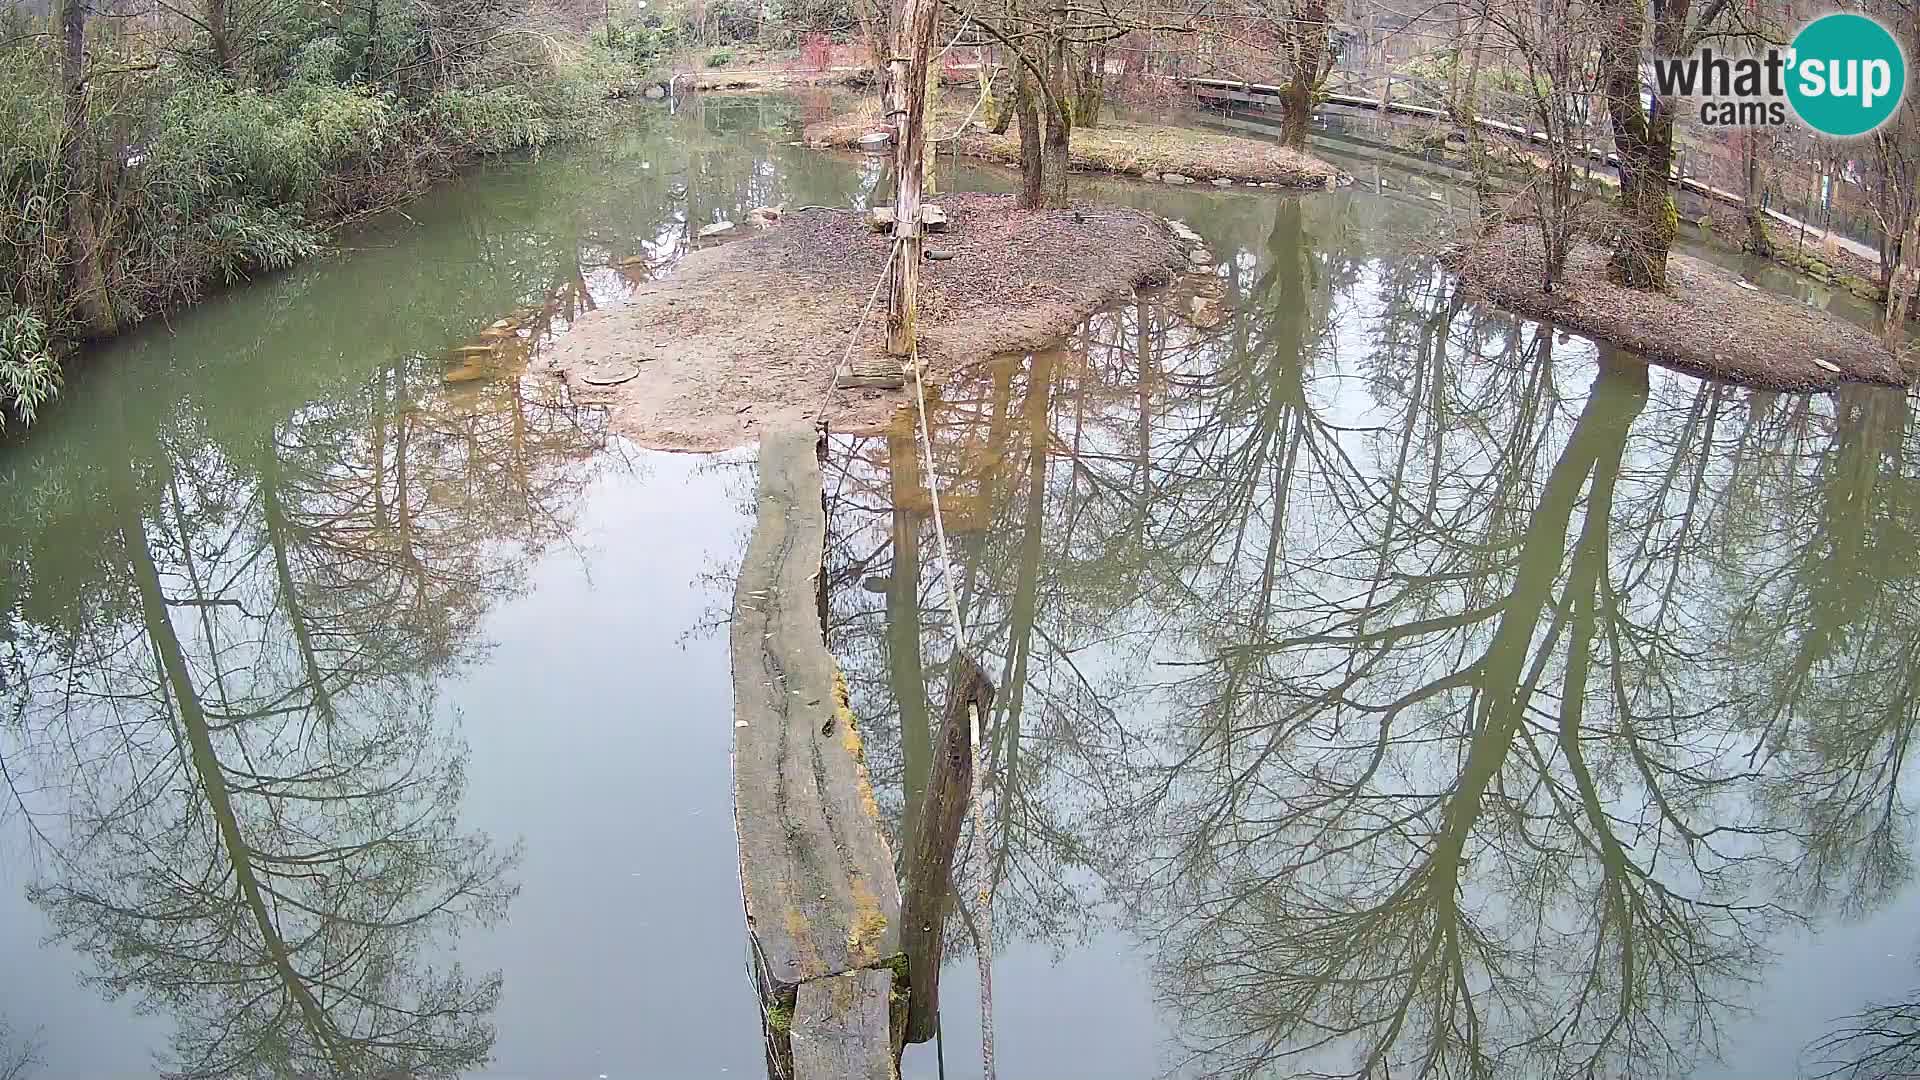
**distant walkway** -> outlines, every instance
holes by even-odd
[[[1193,88],[1201,101],[1223,101],[1254,105],[1262,109],[1276,108],[1283,91],[1281,87],[1233,80],[1197,77],[1173,80]],[[1449,124],[1453,122],[1447,110],[1359,95],[1330,93],[1320,99],[1326,104],[1420,118]],[[1762,211],[1770,219],[1791,230],[1834,243],[1838,247],[1876,266],[1881,263],[1878,248],[1820,228],[1768,207]],[[1682,189],[1744,212],[1747,207],[1743,195],[1712,186],[1691,177],[1673,176],[1673,182]],[[1538,145],[1547,145],[1547,134],[1520,125],[1484,118],[1474,119],[1477,126]],[[1618,155],[1587,144],[1578,151],[1589,162],[1618,170]]]

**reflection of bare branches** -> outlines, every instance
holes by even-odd
[[[26,816],[61,823],[39,834],[57,857],[58,871],[29,891],[62,936],[96,960],[98,983],[177,1018],[169,1071],[177,1076],[451,1074],[485,1062],[501,977],[469,975],[442,957],[462,926],[498,920],[518,888],[510,879],[519,854],[458,826],[466,753],[454,719],[438,703],[434,679],[483,650],[476,636],[486,608],[519,587],[529,557],[565,533],[605,428],[545,398],[552,384],[502,385],[475,394],[421,378],[421,360],[405,359],[376,378],[373,424],[352,401],[310,410],[297,431],[278,428],[247,457],[209,449],[168,461],[163,484],[135,463],[122,461],[109,491],[114,534],[69,621],[39,629],[23,683],[18,755],[40,786]]]
[[[39,1043],[30,1039],[18,1039],[4,1018],[0,1018],[0,1080],[27,1080],[41,1063]]]
[[[1813,1080],[1895,1080],[1920,1074],[1920,999],[1903,1002],[1878,1004],[1847,1018],[1809,1047],[1809,1054],[1814,1060]]]
[[[951,502],[961,603],[1005,683],[990,729],[999,936],[1069,943],[1111,917],[1156,949],[1155,979],[1187,1072],[1197,1075],[1679,1075],[1714,1053],[1721,1023],[1763,966],[1773,931],[1833,906],[1864,911],[1906,878],[1912,818],[1899,793],[1920,703],[1914,608],[1906,406],[1872,392],[1834,407],[1681,380],[1506,315],[1472,308],[1431,262],[1362,258],[1340,217],[1279,203],[1261,249],[1229,258],[1220,278],[1229,321],[1199,332],[1150,300],[1098,315],[1056,350],[984,363],[944,386],[929,416],[944,503]],[[851,684],[886,815],[910,818],[917,760],[919,681],[895,659],[945,654],[940,582],[913,558],[920,496],[881,440],[849,440],[834,448],[846,482],[830,494],[830,637]]]

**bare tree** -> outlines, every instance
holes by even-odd
[[[1082,117],[1097,118],[1103,96],[1104,46],[1136,32],[1192,33],[1198,29],[1193,13],[1155,8],[1136,11],[1105,0],[1085,7],[1062,0],[946,0],[957,16],[996,42],[1014,70],[1013,117],[1019,123],[1022,181],[1020,206],[1030,209],[1066,207],[1071,133]]]
[[[1618,283],[1638,288],[1665,289],[1667,257],[1677,234],[1677,211],[1671,194],[1676,100],[1670,95],[1652,95],[1651,108],[1643,99],[1643,72],[1649,55],[1683,57],[1710,40],[1725,39],[1736,31],[1735,20],[1743,11],[1726,0],[1685,1],[1653,3],[1651,22],[1645,0],[1608,0],[1602,5],[1603,29],[1599,39],[1599,59],[1604,98],[1613,131],[1620,185],[1618,215],[1609,274]]]
[[[1589,115],[1599,89],[1593,44],[1603,29],[1600,8],[1587,0],[1543,0],[1539,2],[1493,0],[1475,7],[1475,16],[1487,29],[1488,43],[1503,56],[1502,68],[1516,74],[1493,99],[1512,103],[1511,111],[1545,134],[1545,163],[1522,154],[1518,164],[1529,176],[1522,198],[1508,208],[1535,224],[1544,254],[1543,291],[1552,293],[1579,230],[1581,212],[1589,197],[1584,180],[1583,147],[1588,144]],[[1470,101],[1481,101],[1475,82],[1479,73],[1477,56],[1464,91]],[[1462,121],[1475,129],[1479,139],[1477,119],[1468,114]],[[1482,151],[1481,170],[1489,168]]]

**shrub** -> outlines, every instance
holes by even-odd
[[[55,395],[60,385],[59,370],[52,354],[44,322],[31,313],[8,306],[0,306],[0,430],[4,430],[9,412],[24,425],[31,425],[40,406]]]
[[[17,24],[0,1],[0,39],[34,42],[0,50],[0,235],[0,420],[27,423],[60,386],[55,357],[93,326],[105,331],[199,298],[209,286],[288,267],[322,250],[326,227],[354,213],[411,195],[435,175],[475,155],[525,150],[588,133],[608,114],[607,96],[633,66],[664,57],[681,35],[658,19],[608,27],[587,50],[548,34],[496,34],[487,29],[512,17],[507,5],[475,0],[484,10],[456,19],[419,5],[391,5],[369,41],[362,22],[295,14],[247,37],[237,81],[214,77],[192,49],[160,54],[136,38],[89,34],[89,63],[121,74],[99,81],[90,95],[88,122],[78,141],[82,169],[71,177],[61,149],[66,136],[54,51],[34,22]],[[79,309],[68,263],[74,249],[65,239],[70,190],[86,190],[95,209],[96,258],[110,311],[105,318]]]
[[[283,270],[322,251],[324,242],[321,234],[307,225],[298,212],[287,208],[256,206],[240,200],[228,200],[206,217],[202,239],[213,274],[230,284],[253,273]]]
[[[617,59],[630,64],[644,73],[665,61],[679,44],[681,35],[678,27],[666,24],[656,15],[642,21],[609,21],[603,29],[595,34],[594,41]]]
[[[736,56],[732,49],[715,49],[706,56],[706,67],[711,68],[721,68],[732,62]]]

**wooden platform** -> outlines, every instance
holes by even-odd
[[[864,767],[859,730],[846,703],[845,688],[822,638],[820,576],[826,534],[816,433],[811,427],[768,431],[761,440],[755,526],[736,585],[730,637],[734,679],[735,812],[746,917],[762,994],[770,1014],[791,1019],[792,1047],[769,1047],[792,1053],[798,1080],[810,1077],[801,1069],[802,1027],[865,1047],[854,1057],[892,1067],[886,990],[900,949],[898,884]],[[852,983],[814,984],[856,972],[866,973]],[[875,986],[882,987],[876,1028],[870,1001]],[[788,1033],[770,1024],[769,1043],[784,1042]],[[820,1076],[868,1076],[869,1072],[842,1070]],[[852,1011],[833,1015],[838,1001]]]

